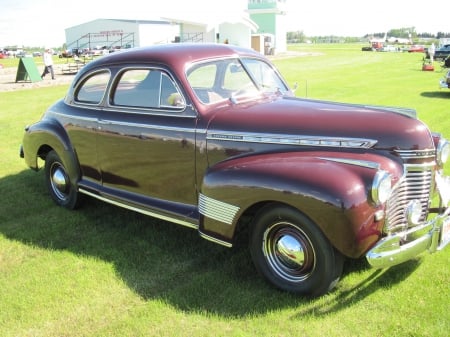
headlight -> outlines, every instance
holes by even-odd
[[[437,149],[437,159],[438,165],[442,166],[443,165],[446,163],[449,157],[450,153],[450,143],[445,139],[441,138],[438,144]]]
[[[390,174],[385,171],[381,170],[376,173],[372,185],[371,196],[374,203],[378,205],[386,202],[389,198],[392,192],[392,179]]]

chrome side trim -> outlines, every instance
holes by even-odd
[[[201,232],[200,230],[199,233],[202,238],[217,244],[219,244],[228,248],[230,248],[233,246],[232,243],[227,242],[216,238]]]
[[[402,107],[383,106],[371,105],[364,105],[364,107],[372,109],[379,109],[388,110],[395,113],[399,114],[416,119],[417,119],[417,111],[414,109]]]
[[[97,118],[87,117],[75,115],[71,115],[69,116],[66,114],[54,111],[50,112],[54,115],[59,116],[66,118],[70,118],[76,120],[81,120],[95,123],[99,120]]]
[[[235,216],[240,208],[236,206],[208,197],[200,193],[199,200],[199,213],[209,218],[231,225]]]
[[[354,138],[327,137],[325,136],[309,136],[293,135],[275,134],[253,133],[243,133],[227,131],[209,131],[207,134],[207,140],[218,140],[227,141],[274,144],[287,145],[314,146],[329,147],[352,148],[371,148],[378,142],[372,139]]]
[[[155,108],[142,107],[118,106],[109,106],[103,110],[106,111],[118,112],[131,115],[136,115],[159,116],[167,117],[184,118],[190,118],[192,119],[198,117],[194,114],[190,114],[186,113],[188,107],[193,108],[191,105],[186,105],[184,110],[179,111],[177,110],[169,110],[168,108],[164,109],[163,107]]]
[[[358,166],[367,168],[372,169],[379,169],[380,167],[379,163],[369,161],[352,159],[339,158],[327,157],[319,157],[319,159],[340,163]]]
[[[174,218],[150,211],[133,206],[128,205],[115,200],[110,199],[100,195],[93,193],[79,187],[79,192],[92,197],[108,203],[117,206],[133,211],[149,216],[170,222],[177,224],[194,229],[198,229],[198,224],[193,223]]]
[[[151,124],[134,123],[124,122],[120,122],[112,120],[103,119],[99,119],[98,121],[100,125],[101,124],[114,125],[127,126],[143,128],[155,130],[159,130],[175,132],[192,133],[196,133],[196,130],[193,128],[171,127],[159,125]]]

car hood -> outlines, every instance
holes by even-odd
[[[410,109],[349,104],[312,100],[289,97],[254,102],[231,104],[224,108],[218,110],[210,122],[208,129],[208,135],[224,139],[242,141],[256,139],[260,142],[268,141],[286,144],[290,142],[301,145],[315,145],[326,146],[329,141],[341,141],[342,146],[357,147],[372,147],[380,149],[393,150],[397,149],[406,150],[432,149],[434,146],[431,135],[427,127],[415,117],[415,111]]]

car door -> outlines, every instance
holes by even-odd
[[[196,116],[185,100],[177,86],[167,72],[154,68],[129,68],[119,74],[111,90],[107,108],[100,112],[97,143],[98,159],[105,193],[137,203],[159,208],[170,208],[170,211],[189,213],[197,202],[195,187],[195,136]]]
[[[58,118],[60,122],[65,128],[68,134],[77,156],[81,171],[81,185],[88,185],[95,188],[101,184],[101,175],[98,162],[97,149],[98,113],[103,109],[103,101],[106,94],[111,75],[108,70],[104,69],[99,71],[95,71],[82,81],[80,85],[77,87],[73,96],[73,100],[64,105],[63,113],[58,113]]]

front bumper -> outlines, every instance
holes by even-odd
[[[448,83],[446,79],[442,79],[439,84],[440,86],[440,88],[450,88],[450,84]]]
[[[450,243],[450,207],[441,207],[441,212],[428,222],[410,229],[408,231],[394,234],[380,240],[366,255],[366,257],[370,265],[375,268],[385,268],[393,266],[409,260],[427,250],[431,253],[443,249],[446,245]],[[438,175],[436,181],[441,199],[444,205],[448,205],[449,201],[450,185],[450,178]]]

